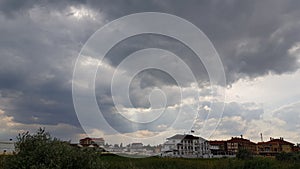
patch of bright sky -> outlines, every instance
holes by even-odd
[[[232,87],[226,90],[226,102],[253,102],[263,104],[264,110],[266,114],[264,115],[269,115],[273,110],[286,105],[296,102],[300,100],[300,88],[299,90],[300,82],[300,69],[294,73],[290,74],[277,75],[271,74],[251,80],[247,79],[242,79],[232,85]]]
[[[88,17],[94,20],[96,20],[97,14],[97,13],[92,10],[82,6],[71,6],[69,10],[70,11],[69,15],[73,15],[72,16],[79,20],[80,19],[82,19]]]

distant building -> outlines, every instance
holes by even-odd
[[[300,144],[295,144],[297,145],[293,147],[293,151],[296,152],[300,152]]]
[[[136,153],[141,153],[146,151],[147,150],[143,148],[143,144],[141,143],[132,143],[131,145],[130,143],[129,152]]]
[[[153,154],[157,154],[161,153],[162,145],[159,145],[155,147],[153,152],[155,153]]]
[[[84,147],[94,146],[97,147],[104,147],[105,142],[103,138],[93,138],[87,137],[83,139],[80,139],[80,143],[79,144]]]
[[[257,145],[258,154],[260,155],[269,156],[273,156],[277,154],[283,152],[287,152],[285,153],[291,152],[295,150],[294,145],[294,144],[287,141],[285,141],[282,137],[278,139],[270,138],[270,141],[264,142],[259,142]]]
[[[211,155],[208,141],[203,138],[187,134],[181,135],[182,134],[177,134],[169,138],[167,138],[167,140],[163,145],[162,149],[161,149],[163,157],[164,156],[182,157],[189,158],[207,158],[211,157]]]
[[[256,143],[249,141],[251,140],[245,139],[241,136],[242,137],[233,137],[229,140],[227,142],[227,150],[229,155],[233,155],[238,153],[238,151],[244,149],[242,150],[247,150],[253,154],[257,154],[257,152]]]
[[[215,140],[213,141],[209,141],[210,148],[211,152],[214,156],[224,156],[228,155],[227,146],[227,141],[222,141],[224,140],[218,141],[219,140]]]
[[[15,147],[14,142],[10,141],[1,141],[0,144],[0,155],[10,155],[15,153]]]

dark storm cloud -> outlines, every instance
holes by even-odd
[[[151,5],[147,4],[135,3],[131,7],[132,1],[129,3],[112,3],[106,6],[105,11],[114,19],[127,14],[138,12],[148,6],[147,11],[153,11],[164,12],[174,14],[184,18],[190,21],[204,31],[212,41],[220,55],[226,70],[227,78],[228,82],[231,83],[242,77],[248,76],[253,77],[264,75],[270,72],[280,74],[294,71],[300,67],[296,58],[289,55],[287,51],[294,43],[300,41],[300,34],[298,32],[300,27],[299,20],[300,12],[296,10],[296,6],[300,6],[299,2],[293,1],[247,1],[229,0],[225,1],[219,0],[214,0],[210,1],[165,1],[161,2],[157,1],[152,1]],[[98,3],[93,1],[89,3],[97,8]]]
[[[11,0],[1,0],[0,5],[0,53],[0,89],[2,98],[11,98],[10,104],[5,107],[5,113],[13,116],[16,121],[24,123],[32,123],[55,124],[61,122],[72,124],[78,124],[73,107],[71,93],[71,80],[74,63],[81,46],[96,29],[104,24],[96,21],[84,19],[80,21],[68,19],[74,14],[66,10],[70,5],[86,7],[92,9],[96,12],[105,14],[105,19],[112,20],[127,14],[138,12],[152,11],[169,13],[177,15],[188,20],[200,28],[209,37],[219,53],[224,65],[229,84],[245,76],[252,77],[262,76],[270,72],[280,74],[294,71],[299,68],[297,58],[289,55],[288,51],[295,43],[300,41],[300,25],[299,21],[300,15],[300,2],[296,0],[268,1],[250,1],[231,0],[189,1],[141,1],[137,0],[129,1],[57,1],[43,1],[29,0],[25,1]],[[150,41],[142,41],[137,38],[120,45],[118,50],[109,52],[108,59],[114,67],[127,55],[136,50],[148,47],[163,47],[183,57],[192,58],[192,53],[182,49],[179,43],[161,38],[149,37]],[[159,75],[151,73],[144,77],[145,81],[141,84],[144,89],[147,85],[154,85],[174,84],[172,80]],[[186,59],[187,63],[201,80],[205,79],[206,72],[202,64],[191,59]],[[110,103],[110,92],[106,92],[106,99],[101,98],[106,105],[103,109],[107,114],[107,118],[112,118],[112,123],[118,124],[118,118],[114,119],[113,115],[109,115],[112,111],[113,104]],[[229,105],[229,116],[235,116],[242,108],[237,105]],[[249,115],[245,114],[247,118],[258,119],[259,113],[255,110],[251,110]],[[130,131],[122,128],[128,124],[119,126],[119,130]],[[51,11],[59,12],[57,16],[52,16]],[[35,9],[36,14],[32,13],[32,9]],[[149,84],[148,79],[154,83]]]
[[[0,2],[0,9],[1,13],[8,17],[14,17],[20,15],[28,14],[28,10],[29,10],[35,7],[40,7],[45,9],[43,10],[48,10],[46,9],[53,10],[64,10],[66,6],[72,5],[83,4],[86,2],[83,0],[84,1],[78,0],[69,0],[71,1],[65,0],[26,0],[22,1],[16,0],[3,0],[1,1]]]
[[[296,70],[299,66],[295,58],[289,55],[287,51],[292,45],[300,39],[298,32],[299,28],[299,12],[296,7],[300,5],[298,1],[245,1],[229,0],[225,1],[215,0],[210,1],[162,1],[146,1],[148,2],[139,1],[64,1],[57,3],[54,1],[43,1],[43,3],[32,1],[22,1],[20,4],[15,1],[3,1],[1,7],[3,13],[25,11],[37,5],[44,6],[49,6],[58,9],[74,4],[81,4],[94,9],[97,11],[104,11],[109,19],[115,19],[124,15],[138,12],[153,11],[171,13],[187,19],[196,25],[205,32],[215,45],[223,61],[229,81],[229,83],[236,80],[241,77],[247,76],[254,77],[266,74],[271,71],[279,74]],[[282,42],[277,42],[282,38]]]
[[[204,66],[201,61],[197,56],[190,48],[186,46],[181,42],[172,38],[160,35],[150,34],[144,35],[137,35],[126,39],[122,41],[116,45],[109,51],[105,57],[113,66],[117,66],[121,62],[129,55],[136,51],[148,48],[157,48],[166,50],[171,52],[182,59],[187,65],[191,70],[198,81],[200,86],[204,82],[208,82],[208,75]],[[156,73],[152,71],[145,71],[145,75],[143,77],[145,81],[142,81],[141,85],[142,89],[148,86],[153,86],[153,84],[160,86],[163,85],[177,85],[173,78],[168,77],[163,73]],[[189,86],[191,82],[186,76],[184,73],[179,78],[187,83],[183,85]],[[151,79],[151,82],[147,80],[147,78]],[[156,62],[159,64],[159,61]]]
[[[15,121],[28,124],[51,124],[66,123],[74,125],[78,125],[72,102],[71,85],[73,66],[81,45],[96,29],[98,22],[93,23],[88,19],[84,21],[73,20],[68,16],[64,15],[69,11],[63,11],[53,14],[51,10],[43,10],[38,7],[32,11],[27,11],[27,15],[19,14],[16,10],[20,10],[12,7],[13,17],[0,16],[0,45],[1,57],[0,68],[0,87],[1,99],[5,100],[9,99],[9,104],[1,105],[1,109],[3,109],[8,116],[13,116]],[[20,7],[25,13],[25,7]],[[15,95],[13,98],[11,92]],[[29,5],[26,9],[29,10]],[[81,25],[87,25],[86,27]]]
[[[28,10],[28,9],[33,7],[36,1],[34,0],[28,1],[30,0],[26,1],[22,1],[14,0],[11,1],[5,0],[0,2],[0,9],[3,14],[10,15],[10,16],[14,14],[12,13],[24,11]]]

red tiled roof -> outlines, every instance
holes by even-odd
[[[241,142],[245,143],[256,144],[256,143],[250,141],[250,140],[242,138],[236,137],[234,137],[227,141],[227,142],[231,143],[234,142]]]
[[[214,145],[219,144],[224,144],[228,141],[218,140],[212,140],[214,141],[209,141],[210,146],[211,145],[213,145],[216,144]]]
[[[104,139],[102,138],[93,138],[87,137],[83,139],[79,139],[82,140],[99,140],[104,141]]]
[[[282,139],[272,139],[272,140],[265,142],[258,142],[259,145],[266,144],[277,143],[285,145],[295,145],[293,143],[286,141]]]

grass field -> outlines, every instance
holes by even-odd
[[[102,166],[97,166],[97,168],[110,169],[300,169],[300,163],[294,162],[284,162],[276,160],[277,159],[259,157],[249,160],[242,160],[234,158],[212,159],[194,159],[172,158],[164,158],[154,157],[137,159],[131,158],[127,158],[114,155],[106,155],[104,156],[99,156],[99,158],[94,160],[99,160],[99,164]],[[9,157],[0,156],[0,169],[4,169],[3,164],[4,160]]]
[[[102,156],[97,160],[101,160],[102,168],[107,169],[300,169],[300,164],[298,163],[283,162],[270,158],[264,158],[260,157],[249,160],[240,160],[235,158],[229,159],[224,158],[222,159],[194,159],[172,158],[163,158],[155,157],[136,159],[132,158],[128,158],[112,155],[108,155],[106,156]]]

